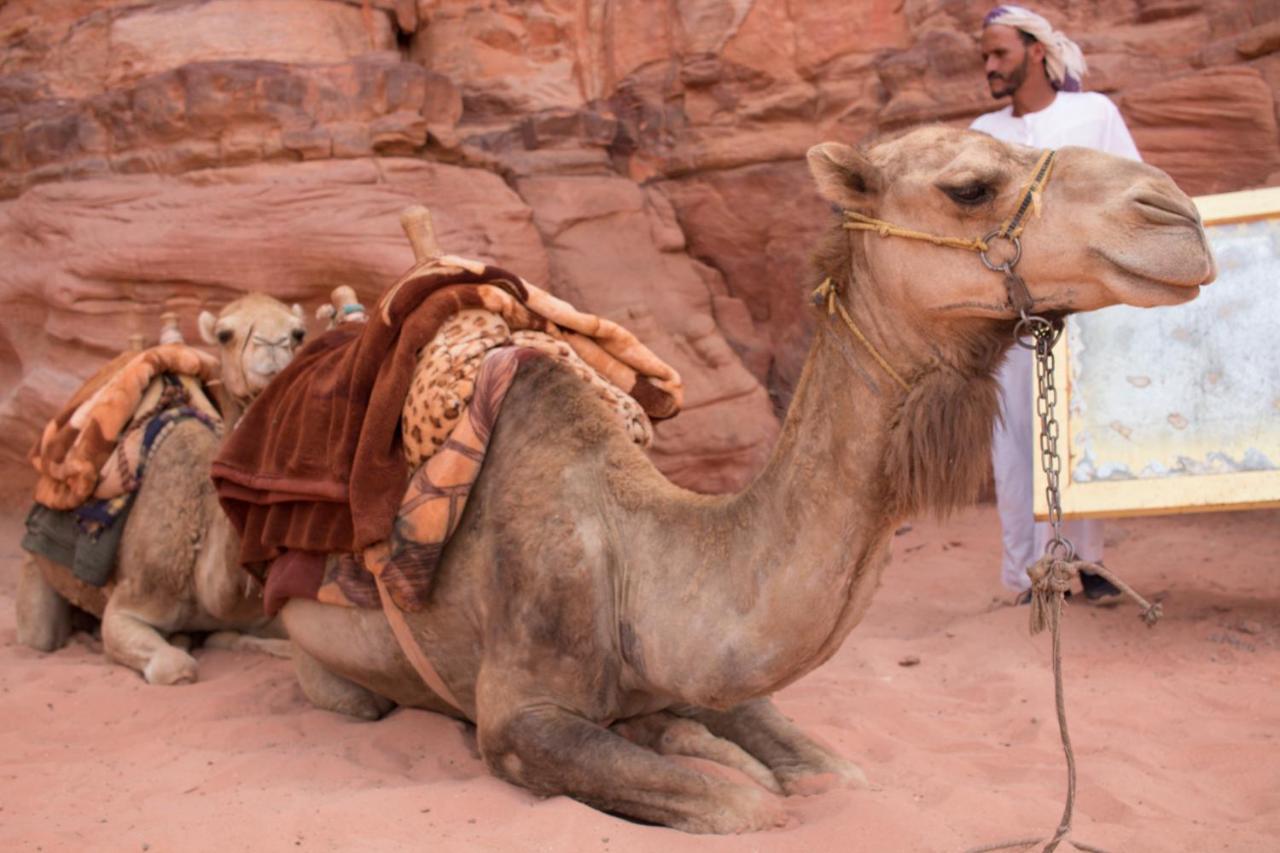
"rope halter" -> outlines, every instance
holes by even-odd
[[[983,264],[992,271],[1002,273],[1010,305],[1019,315],[1018,338],[1024,326],[1050,322],[1029,314],[1033,301],[1024,281],[1013,271],[1022,254],[1020,237],[1030,217],[1039,217],[1044,189],[1050,180],[1057,152],[1049,148],[1041,154],[1028,180],[1021,189],[1015,210],[1001,225],[980,238],[964,238],[938,235],[906,228],[850,210],[843,211],[843,228],[852,231],[872,231],[883,237],[895,236],[927,242],[937,246],[961,249],[978,253]],[[836,298],[840,286],[827,277],[814,292],[815,299],[825,302],[829,316],[838,312],[844,322],[886,372],[906,391],[910,388],[858,328],[841,303]],[[996,262],[989,254],[993,245],[1002,240],[1012,244],[1012,256],[1007,260]]]
[[[1042,194],[1050,178],[1056,155],[1055,150],[1045,150],[1038,160],[1031,177],[1021,190],[1018,206],[1004,223],[981,238],[960,238],[937,235],[905,228],[852,211],[845,211],[843,227],[849,230],[874,231],[883,237],[897,236],[926,241],[936,245],[978,252],[989,269],[1002,271],[1015,265],[1021,254],[1019,238],[1027,223],[1028,213],[1038,217],[1041,207]],[[993,262],[988,256],[992,243],[996,239],[1006,240],[1014,244],[1015,254],[1011,261],[1000,263]]]

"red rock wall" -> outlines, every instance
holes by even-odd
[[[811,189],[802,158],[809,145],[932,121],[963,123],[995,105],[986,93],[975,41],[986,4],[930,0],[411,0],[173,0],[146,4],[124,0],[11,0],[0,8],[0,479],[10,496],[23,496],[31,481],[23,458],[39,427],[76,385],[133,333],[155,334],[162,310],[180,312],[191,341],[197,312],[255,288],[315,307],[338,282],[372,297],[412,261],[397,224],[398,210],[414,200],[433,207],[446,249],[499,261],[584,307],[627,323],[683,372],[689,388],[687,413],[660,427],[654,458],[678,482],[710,492],[740,486],[763,462],[803,359],[812,318],[803,297],[807,251],[829,215]],[[1280,0],[1058,0],[1039,6],[1082,43],[1093,70],[1086,83],[1118,101],[1145,156],[1195,194],[1280,184]]]

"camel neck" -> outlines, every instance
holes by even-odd
[[[716,565],[715,575],[697,584],[708,611],[741,613],[740,634],[762,640],[752,646],[752,666],[732,668],[708,654],[699,682],[714,691],[701,698],[714,706],[770,693],[807,673],[830,657],[865,613],[888,559],[893,531],[905,516],[927,509],[944,510],[970,500],[975,471],[984,472],[996,398],[985,351],[970,371],[947,364],[923,333],[906,330],[909,320],[855,292],[845,298],[853,319],[911,387],[905,392],[840,321],[824,312],[775,450],[764,470],[744,492],[725,501],[722,514],[689,565]]]
[[[885,439],[905,394],[841,324],[824,312],[781,434],[768,465],[747,490],[726,502],[722,528],[708,539],[728,544],[727,559],[703,555],[719,564],[714,580],[701,586],[704,597],[716,611],[742,613],[746,635],[768,639],[752,648],[753,659],[748,671],[735,671],[730,678],[709,655],[710,676],[700,683],[716,688],[703,700],[716,705],[773,692],[827,660],[864,613],[888,557],[888,543],[897,520],[890,501],[883,500]],[[859,313],[860,325],[874,329],[877,324]]]
[[[850,282],[842,302],[869,341],[910,387],[901,388],[839,318],[822,311],[806,363],[773,454],[758,478],[739,495],[705,499],[704,522],[693,537],[673,536],[676,512],[689,512],[685,498],[666,507],[643,537],[664,536],[662,582],[636,587],[624,581],[620,607],[635,633],[654,645],[645,675],[650,685],[709,707],[722,707],[771,693],[809,672],[832,655],[865,612],[887,560],[894,529],[903,518],[927,510],[942,512],[970,501],[989,464],[989,443],[997,397],[991,371],[1003,348],[982,343],[1000,337],[989,327],[924,328],[882,298],[869,277],[860,288],[845,265],[829,272]],[[732,625],[734,629],[708,643],[704,624]],[[673,594],[691,605],[673,613],[669,605]]]
[[[220,384],[216,386],[217,392],[217,405],[222,416],[223,426],[223,437],[225,441],[235,428],[247,407],[247,404],[225,389],[224,385]]]

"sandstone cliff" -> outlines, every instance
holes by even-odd
[[[162,310],[178,310],[191,341],[197,312],[255,288],[314,308],[333,285],[346,282],[370,299],[412,260],[395,217],[411,201],[432,206],[446,248],[502,263],[585,308],[624,321],[681,370],[688,382],[688,411],[660,428],[654,459],[677,482],[711,492],[744,484],[764,459],[802,361],[812,320],[803,296],[808,248],[830,217],[809,186],[802,155],[825,139],[856,140],[928,120],[961,123],[991,108],[975,43],[985,4],[938,0],[681,0],[660,4],[635,0],[64,0],[11,0],[0,8],[0,481],[9,497],[25,495],[30,482],[24,456],[39,427],[78,383],[136,332],[154,336]],[[1094,71],[1086,83],[1117,100],[1144,155],[1195,194],[1280,184],[1280,3],[1275,0],[1059,0],[1039,6],[1082,43]]]

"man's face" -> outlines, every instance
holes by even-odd
[[[996,99],[1013,95],[1025,81],[1032,62],[1036,62],[1035,67],[1040,67],[1038,62],[1043,59],[1043,48],[1035,41],[1029,46],[1024,44],[1018,31],[1011,27],[1000,25],[990,25],[983,30],[981,42],[982,55],[988,82],[992,96]],[[1039,58],[1033,57],[1034,52]]]

